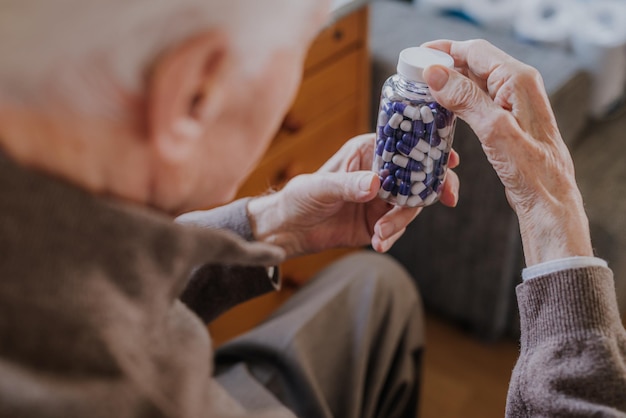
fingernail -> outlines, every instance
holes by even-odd
[[[429,67],[424,73],[425,80],[431,89],[435,91],[439,91],[444,87],[447,82],[449,78],[448,72],[441,67],[437,66]]]
[[[371,174],[367,174],[367,175],[362,176],[360,180],[359,181],[359,187],[361,191],[363,191],[367,192],[371,191],[372,185],[374,178]]]
[[[393,224],[389,223],[387,223],[380,226],[379,232],[381,240],[385,240],[391,236],[393,234],[394,228]]]

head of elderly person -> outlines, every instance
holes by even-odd
[[[224,202],[230,199],[264,151],[297,89],[306,49],[329,12],[327,1],[249,0],[0,0],[0,151],[21,164],[60,177],[94,193],[111,195],[173,213]]]

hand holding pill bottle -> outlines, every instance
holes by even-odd
[[[400,54],[396,73],[383,84],[377,123],[375,151],[372,170],[379,174],[381,185],[379,192],[381,198],[401,207],[417,207],[431,205],[439,200],[447,169],[456,121],[455,115],[437,103],[431,95],[422,75],[423,70],[429,66],[439,64],[453,69],[454,59],[444,52],[427,48],[415,47],[403,50]]]

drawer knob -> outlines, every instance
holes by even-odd
[[[289,164],[277,170],[272,181],[272,185],[281,185],[285,183],[297,175],[301,174],[305,171],[299,162],[295,161],[291,161]]]
[[[303,125],[302,123],[292,116],[288,114],[284,119],[281,128],[281,130],[289,134],[296,134],[302,129]]]
[[[288,167],[286,167],[281,169],[277,172],[276,173],[272,182],[272,186],[280,185],[286,182],[289,178],[288,171]]]

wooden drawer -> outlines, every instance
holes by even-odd
[[[356,44],[364,41],[366,34],[365,28],[367,16],[367,11],[365,8],[361,10],[353,13],[323,30],[318,36],[310,49],[305,62],[305,74],[318,65],[332,57],[339,52]]]
[[[333,111],[336,106],[344,103],[350,96],[355,96],[361,85],[359,74],[363,59],[361,50],[355,50],[322,69],[304,80],[297,95],[297,97],[290,110],[285,117],[282,126],[275,139],[274,144],[287,140],[291,140],[309,128],[312,122],[322,118],[326,114]]]
[[[239,192],[239,196],[255,195],[265,192],[271,187],[279,187],[291,178],[299,174],[312,172],[316,170],[343,145],[345,141],[360,133],[358,126],[359,115],[357,111],[358,105],[355,97],[350,97],[337,107],[337,111],[312,126],[301,134],[296,141],[277,146],[272,149],[244,184]]]

